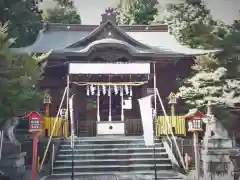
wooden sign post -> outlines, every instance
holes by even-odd
[[[39,113],[35,112],[32,112],[27,115],[27,118],[29,118],[29,131],[32,135],[33,139],[33,145],[32,150],[33,148],[32,157],[32,180],[36,180],[37,176],[37,170],[38,152],[38,138],[39,134],[43,128],[43,118]]]

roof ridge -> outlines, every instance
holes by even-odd
[[[101,24],[97,25],[76,24],[70,24],[56,23],[44,22],[43,26],[43,30],[46,31],[92,31],[100,26],[101,26]],[[118,27],[127,31],[127,30],[134,31],[152,31],[167,32],[168,30],[168,25],[166,24],[154,24],[152,25],[115,25]]]
[[[54,23],[44,22],[43,26],[43,30],[46,31],[92,31],[98,27],[98,25],[90,25],[74,24],[68,24],[58,23]]]

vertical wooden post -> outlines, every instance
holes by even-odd
[[[193,134],[194,149],[195,158],[195,162],[196,176],[196,180],[199,180],[200,178],[200,164],[199,159],[198,155],[199,157],[198,150],[198,132],[196,131],[194,131]]]
[[[38,133],[34,133],[33,138],[33,145],[32,160],[32,180],[36,180],[37,176],[37,169],[38,153]]]
[[[170,104],[171,113],[172,119],[175,115],[175,104]]]
[[[123,89],[122,85],[120,90],[121,104],[121,121],[124,121],[124,108],[123,110],[124,102],[123,93]]]
[[[112,102],[111,97],[111,87],[109,83],[108,95],[109,97],[109,116],[108,120],[111,121],[112,121],[112,116],[111,111],[112,107],[111,106],[111,100]]]
[[[44,104],[45,110],[45,117],[49,117],[50,115],[50,104]]]
[[[69,86],[70,80],[70,76],[68,73],[67,78],[67,87],[66,85],[67,89],[66,106],[66,114],[67,112],[66,117],[66,121],[65,119],[63,123],[65,124],[64,125],[64,127],[66,123],[68,126],[69,122]],[[64,135],[65,137],[68,135]],[[70,133],[65,132],[68,134]]]
[[[156,137],[157,135],[158,124],[157,121],[158,123],[157,118],[157,101],[156,88],[157,90],[156,83],[156,62],[154,62],[153,66],[154,80],[153,78],[154,82],[153,85],[154,83],[154,123],[155,127],[154,130],[155,128],[155,133],[154,133]]]
[[[100,101],[99,103],[100,97],[100,89],[98,84],[97,89],[97,121],[100,121],[100,112],[99,107],[100,109],[99,105],[100,107]]]

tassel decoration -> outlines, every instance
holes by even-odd
[[[127,96],[129,93],[129,89],[127,85],[125,85],[125,92]]]
[[[95,91],[95,87],[92,85],[90,86],[91,94],[92,95],[94,95]]]
[[[102,85],[102,92],[104,96],[106,93],[106,86]]]
[[[119,94],[118,93],[118,88],[115,84],[114,89],[115,95]]]
[[[132,97],[132,86],[130,86],[130,97]]]
[[[120,95],[122,98],[123,94],[123,87],[121,85],[120,90]]]
[[[90,94],[90,90],[88,85],[86,87],[86,91],[88,97]]]

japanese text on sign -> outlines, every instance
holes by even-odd
[[[36,119],[31,119],[30,122],[30,129],[35,130],[37,130],[41,128],[41,124],[40,120]]]

